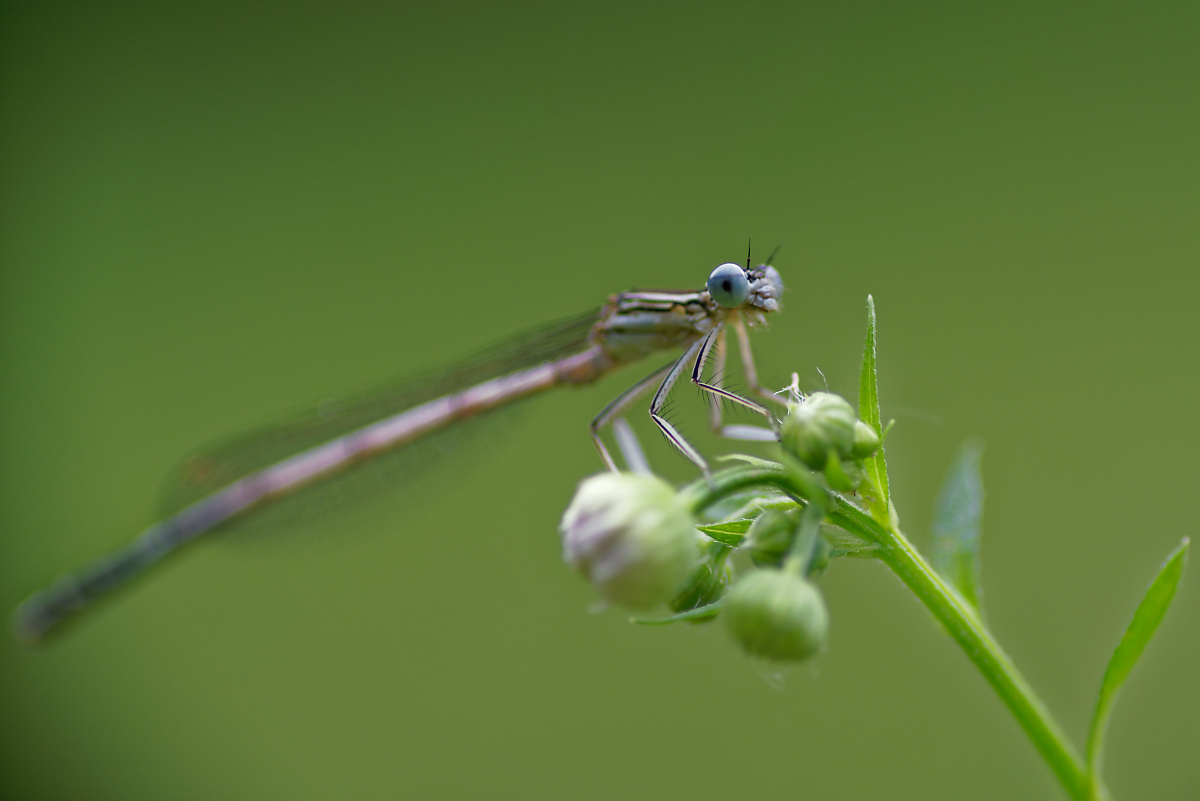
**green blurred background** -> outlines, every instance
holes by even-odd
[[[854,394],[868,292],[879,305],[882,412],[898,421],[887,452],[903,525],[923,545],[935,490],[957,445],[971,433],[986,439],[985,603],[996,634],[1078,743],[1106,660],[1164,555],[1195,528],[1197,281],[1200,241],[1200,4],[1083,4],[230,4],[139,4],[4,4],[0,12],[0,543],[0,607],[7,610],[58,574],[125,541],[150,522],[160,476],[195,446],[348,388],[442,363],[518,328],[595,307],[608,293],[636,286],[698,287],[714,265],[780,243],[787,309],[754,341],[766,383],[782,385],[795,369],[807,385]],[[838,562],[823,583],[834,621],[829,652],[776,688],[715,629],[638,629],[617,613],[588,614],[591,590],[561,565],[556,525],[578,479],[600,468],[584,424],[643,369],[538,400],[409,489],[358,512],[311,522],[289,543],[287,533],[200,545],[44,651],[29,652],[0,637],[0,796],[24,799],[591,798],[1056,799],[1058,786],[989,688],[904,587],[875,562]],[[1191,799],[1200,793],[1197,576],[1191,575],[1118,705],[1109,742],[1108,781],[1119,798]],[[679,479],[691,474],[655,441],[651,455]]]

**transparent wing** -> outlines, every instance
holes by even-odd
[[[449,367],[388,382],[344,398],[321,401],[316,407],[280,421],[206,447],[187,457],[169,473],[160,496],[161,513],[166,517],[237,480],[288,457],[429,400],[451,394],[487,380],[579,352],[587,346],[589,333],[602,312],[595,310],[583,315],[547,324],[517,334],[480,351]],[[339,493],[373,462],[388,466],[388,473],[395,473],[397,461],[417,456],[423,460],[438,450],[435,435],[360,466],[333,480]]]

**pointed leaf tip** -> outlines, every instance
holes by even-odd
[[[883,434],[879,408],[876,355],[876,316],[873,298],[869,294],[867,300],[868,314],[866,338],[860,375],[859,402],[859,418],[871,427],[881,439]],[[884,449],[882,445],[864,464],[869,478],[877,492],[877,497],[870,502],[870,511],[875,520],[884,525],[893,525],[892,514]]]
[[[1137,608],[1132,620],[1115,650],[1105,671],[1088,735],[1087,756],[1089,780],[1094,787],[1099,787],[1104,741],[1114,700],[1119,691],[1164,617],[1177,589],[1186,561],[1191,539],[1185,537],[1177,548],[1170,554]]]

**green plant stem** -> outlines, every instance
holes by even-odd
[[[933,614],[992,686],[1055,774],[1072,799],[1090,801],[1093,797],[1083,763],[1047,709],[986,627],[964,600],[949,587],[899,531],[879,530],[881,536],[879,558],[905,583]]]
[[[877,555],[905,584],[933,614],[995,690],[1074,801],[1095,801],[1109,798],[1104,789],[1090,787],[1084,764],[1051,714],[971,607],[947,585],[899,530],[886,527],[867,514],[849,504],[840,501],[830,515],[832,521],[872,538],[880,548]],[[752,486],[771,485],[802,498],[813,497],[814,486],[810,477],[782,467],[736,468],[718,473],[711,482],[694,485],[690,490],[694,508],[699,510],[729,494]]]

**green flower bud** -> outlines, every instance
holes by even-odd
[[[821,594],[811,582],[788,572],[773,570],[758,570],[739,579],[728,592],[721,614],[731,634],[748,654],[767,660],[797,662],[807,660],[822,650],[827,640],[828,614]]]
[[[723,596],[733,576],[733,570],[727,559],[732,549],[719,543],[711,542],[704,547],[706,554],[678,595],[668,603],[668,608],[677,613],[688,611],[713,603]]]
[[[796,532],[797,522],[794,516],[777,509],[769,509],[762,512],[752,523],[747,533],[747,538],[743,546],[749,553],[754,564],[759,567],[777,567],[781,565],[792,544]]]
[[[846,457],[851,454],[854,443],[856,415],[850,404],[839,396],[828,393],[818,392],[809,396],[802,402],[789,404],[789,412],[781,426],[781,442],[784,448],[813,470],[823,470],[830,452]]]
[[[874,454],[881,444],[880,436],[873,427],[859,419],[855,424],[852,451],[852,456],[857,459],[864,459]]]
[[[608,602],[634,609],[643,609],[669,600],[678,594],[694,571],[700,558],[696,522],[686,500],[663,480],[651,475],[630,473],[604,473],[587,478],[581,483],[560,524],[564,560],[588,579]]]

